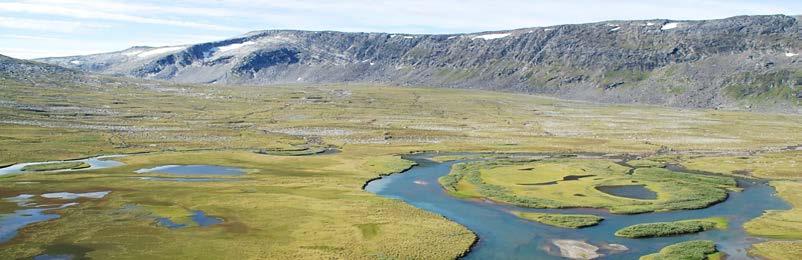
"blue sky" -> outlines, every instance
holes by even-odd
[[[520,0],[497,1],[479,0],[397,0],[393,1],[375,0],[239,0],[117,1],[95,0],[38,0],[8,1],[0,0],[0,54],[21,58],[74,55],[113,51],[139,45],[154,46],[176,45],[217,40],[235,36],[254,30],[277,29],[328,30],[408,33],[446,33],[471,32],[611,20],[664,18],[671,19],[709,19],[748,14],[802,14],[802,0],[731,1],[721,0],[676,0],[672,1],[620,0],[592,1],[588,0],[530,1]]]

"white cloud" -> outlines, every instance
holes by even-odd
[[[92,29],[107,28],[110,27],[106,25],[89,23],[69,21],[47,20],[28,19],[24,18],[0,17],[0,27],[15,29],[46,31],[71,33],[81,29]]]
[[[52,50],[29,48],[4,48],[0,47],[0,55],[3,55],[21,59],[29,59],[41,57],[48,57],[63,56],[64,52],[57,50]],[[92,54],[90,53],[84,53],[87,54]]]
[[[106,20],[148,24],[167,25],[221,31],[243,31],[243,29],[229,26],[168,19],[158,18],[152,18],[117,12],[98,11],[90,6],[78,6],[72,7],[68,5],[61,5],[53,3],[0,3],[0,10],[8,12],[15,12],[39,14],[54,15],[58,16],[85,19]]]
[[[27,35],[13,34],[2,34],[1,36],[0,34],[0,38],[18,39],[27,40],[36,40],[45,41],[60,40],[60,39],[52,37],[38,36]]]
[[[192,5],[188,6],[181,6],[169,5],[164,2],[157,4],[142,3],[142,1],[132,3],[132,1],[126,2],[122,2],[95,0],[29,0],[28,3],[36,4],[68,6],[74,8],[78,8],[96,10],[101,10],[105,12],[152,14],[173,14],[199,16],[220,17],[229,17],[236,16],[238,12],[232,9],[218,8],[211,8],[197,7]]]
[[[339,1],[323,0],[282,1],[272,0],[230,0],[222,2],[215,0],[190,1],[197,5],[214,5],[239,10],[238,16],[253,19],[273,28],[348,30],[355,28],[364,31],[377,31],[407,33],[438,33],[471,32],[564,24],[619,20],[664,18],[677,20],[690,19],[711,19],[750,14],[802,14],[802,2],[768,0],[759,2],[712,0],[691,0],[659,1],[626,0],[608,1],[576,0],[553,1],[517,0],[496,1],[476,0],[409,0],[401,1],[379,0],[343,0]]]
[[[25,59],[93,54],[98,53],[118,51],[133,46],[176,46],[222,39],[227,37],[218,35],[174,34],[153,34],[141,37],[137,37],[129,42],[124,39],[116,40],[87,40],[80,38],[71,37],[72,34],[48,33],[41,33],[34,35],[36,32],[22,34],[0,34],[0,54]]]

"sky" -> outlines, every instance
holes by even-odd
[[[556,1],[522,0],[491,1],[487,0],[217,0],[131,1],[93,0],[32,0],[14,1],[0,0],[0,54],[20,58],[30,58],[89,54],[122,50],[132,46],[165,46],[207,42],[234,37],[254,30],[277,29],[321,30],[404,33],[450,33],[473,32],[615,20],[650,19],[661,18],[679,20],[713,19],[741,15],[778,14],[802,15],[802,0],[675,0],[671,1],[619,0],[560,0]]]

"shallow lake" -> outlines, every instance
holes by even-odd
[[[9,167],[0,168],[0,176],[9,174],[26,173],[22,169],[27,166],[32,165],[67,162],[82,162],[87,163],[91,167],[79,169],[68,169],[49,171],[44,172],[60,172],[81,171],[101,169],[115,167],[124,165],[124,163],[118,161],[114,161],[113,158],[117,158],[125,155],[106,155],[104,156],[100,156],[82,159],[74,160],[54,161],[38,162],[20,163],[8,166]]]
[[[156,167],[136,170],[135,173],[160,173],[178,175],[207,175],[230,176],[237,176],[245,174],[245,171],[239,168],[221,166],[211,165],[165,165]]]
[[[581,240],[600,247],[607,244],[622,244],[630,249],[626,251],[607,255],[607,257],[617,259],[636,259],[643,255],[653,253],[668,245],[688,240],[705,239],[716,241],[718,248],[735,259],[748,259],[746,252],[750,245],[761,240],[746,235],[742,227],[743,223],[762,214],[765,210],[788,209],[789,205],[774,195],[774,189],[762,181],[738,180],[739,186],[745,189],[741,192],[732,192],[726,201],[704,209],[628,215],[611,214],[604,210],[594,209],[535,209],[518,207],[481,200],[465,200],[449,196],[438,184],[438,178],[447,174],[455,162],[437,163],[426,159],[427,155],[416,155],[407,158],[416,161],[419,165],[404,173],[391,175],[368,183],[366,190],[386,197],[400,199],[416,207],[442,215],[463,225],[477,234],[480,240],[466,257],[466,259],[560,259],[559,252],[551,242],[555,239],[566,239]],[[713,230],[696,234],[668,237],[637,239],[621,238],[613,235],[616,230],[634,224],[710,217],[721,216],[728,218],[730,224],[728,230]],[[511,214],[511,210],[535,212],[593,214],[606,218],[599,225],[576,230],[553,227],[521,219]],[[601,251],[604,255],[610,252]]]
[[[645,185],[611,185],[607,186],[599,186],[595,188],[602,192],[615,196],[630,198],[636,199],[649,200],[657,199],[657,193],[645,187]]]
[[[19,229],[31,224],[59,218],[59,214],[48,213],[48,211],[65,208],[79,204],[71,201],[79,198],[94,199],[99,199],[104,197],[111,192],[107,191],[101,191],[99,192],[78,193],[62,192],[47,193],[39,195],[23,194],[13,197],[2,199],[6,201],[16,203],[18,207],[14,212],[5,214],[0,214],[0,244],[7,242],[17,235]],[[37,204],[36,199],[39,198],[63,200],[64,204],[55,205],[47,204],[45,205]]]

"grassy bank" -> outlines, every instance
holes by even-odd
[[[521,218],[557,227],[568,228],[574,228],[574,229],[592,226],[599,224],[604,218],[593,215],[571,214],[553,214],[543,213],[521,212],[516,212],[512,213]]]
[[[777,190],[779,196],[789,203],[793,207],[789,210],[781,211],[771,211],[766,213],[760,217],[746,223],[744,227],[748,233],[758,236],[782,239],[802,239],[802,223],[799,222],[802,220],[802,183],[785,181],[776,181],[771,183]]]
[[[85,162],[56,162],[54,163],[49,163],[29,165],[26,166],[21,169],[23,171],[48,171],[63,170],[67,170],[72,169],[72,170],[88,168],[92,166]]]
[[[704,240],[696,240],[694,241],[690,241],[679,243],[665,247],[658,252],[653,254],[642,256],[640,260],[671,260],[678,259],[689,260],[720,259],[721,255],[717,252],[714,241]]]
[[[647,223],[634,225],[623,228],[615,232],[616,236],[631,238],[639,238],[658,237],[671,236],[701,232],[715,228],[722,229],[726,229],[728,224],[726,218],[708,218],[704,219],[696,219],[668,222]]]

